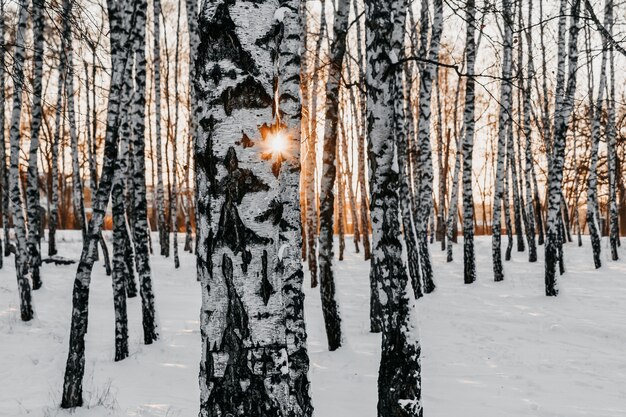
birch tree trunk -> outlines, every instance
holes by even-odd
[[[0,241],[0,269],[3,265],[3,257],[8,256],[10,247],[9,233],[8,190],[8,174],[6,160],[5,130],[3,127],[0,131],[0,210],[2,217],[2,226],[4,233],[4,251],[3,251],[1,238]],[[6,99],[5,86],[5,67],[6,63],[4,47],[0,49],[0,102],[5,103]],[[5,15],[4,6],[4,0],[0,0],[0,44],[5,45],[4,24]],[[0,108],[0,126],[5,127],[5,107],[3,104]]]
[[[48,243],[48,255],[53,256],[57,254],[56,243],[56,230],[58,221],[59,193],[59,160],[58,162],[60,138],[63,132],[61,117],[63,112],[63,97],[65,85],[66,69],[66,63],[65,44],[66,42],[65,37],[61,36],[61,45],[59,59],[57,94],[55,113],[55,130],[51,148],[51,175],[52,179],[51,190],[51,205],[49,222]]]
[[[420,202],[416,228],[417,232],[419,256],[421,269],[421,275],[424,282],[424,291],[427,295],[435,289],[428,245],[428,223],[433,211],[433,167],[430,137],[432,85],[436,75],[437,67],[433,62],[438,62],[441,35],[443,23],[443,0],[434,0],[434,16],[432,26],[430,42],[428,48],[428,63],[424,63],[420,69],[419,104],[418,132],[417,141],[419,145],[420,169],[419,196]],[[423,38],[422,47],[424,48],[425,42]],[[424,33],[426,28],[422,27]]]
[[[190,121],[189,125],[190,135],[190,142],[187,147],[188,159],[188,171],[191,166],[191,149],[196,143],[198,132],[198,115],[201,110],[199,107],[193,84],[195,80],[195,67],[194,60],[197,55],[199,43],[197,2],[194,0],[186,0],[186,11],[188,27],[189,44],[189,53],[192,58],[189,67],[189,81]],[[192,253],[191,223],[187,220],[186,225],[186,238],[185,249]],[[194,199],[189,198],[189,207],[192,208]],[[189,182],[189,173],[187,178],[187,193],[190,189]],[[186,217],[190,218],[189,209]],[[194,194],[198,190],[194,188]]]
[[[505,261],[511,261],[511,253],[513,246],[513,231],[511,219],[510,198],[509,191],[510,193],[510,175],[511,167],[510,158],[508,157],[508,153],[505,149],[505,157],[504,180],[502,198],[502,205],[505,222],[505,231],[507,235],[507,244],[505,252]],[[512,139],[512,132],[507,128],[506,148],[508,148],[509,144]]]
[[[361,240],[361,228],[359,225],[359,214],[357,211],[357,204],[355,192],[353,185],[353,172],[355,164],[353,158],[351,166],[349,162],[348,136],[344,134],[342,143],[343,159],[345,161],[347,184],[353,228],[353,236],[355,247],[355,252],[360,254],[360,249],[359,244]],[[352,111],[353,119],[357,126],[357,133],[355,137],[352,127],[349,129],[352,144],[359,139],[359,123],[361,119],[357,113],[356,96],[352,85],[348,90],[349,96],[349,104]],[[353,79],[351,68],[351,64],[347,63],[345,67],[348,84],[352,84]]]
[[[609,82],[607,102],[607,119],[606,132],[607,138],[608,160],[609,192],[609,243],[611,251],[611,259],[614,261],[618,260],[619,228],[617,198],[617,176],[622,174],[617,170],[616,139],[616,112],[615,89],[615,67],[614,48],[611,44],[609,51]],[[606,0],[605,11],[606,19],[606,23],[610,37],[613,33],[613,0]]]
[[[335,159],[336,167],[337,197],[335,208],[335,215],[337,223],[337,231],[339,247],[338,260],[343,262],[345,249],[345,230],[346,226],[345,215],[345,184],[344,165],[341,159],[341,143],[343,139],[344,130],[342,126],[337,133],[338,135],[336,141],[336,154]],[[343,117],[341,116],[341,112],[338,111],[337,118],[339,119],[338,124],[343,125]]]
[[[93,213],[83,247],[74,284],[72,304],[72,317],[68,357],[65,372],[61,408],[77,407],[83,405],[82,390],[82,383],[85,365],[85,336],[87,329],[89,291],[92,270],[95,260],[95,247],[98,242],[112,186],[119,134],[121,91],[124,76],[128,76],[130,65],[130,56],[133,45],[130,39],[130,17],[133,13],[133,5],[128,1],[116,1],[112,0],[107,3],[110,28],[112,73],[110,84],[104,153],[101,177],[93,206]],[[71,22],[70,16],[72,4],[70,0],[64,0],[63,7],[64,25],[69,26]]]
[[[494,277],[495,282],[504,280],[504,276],[502,263],[501,244],[501,222],[503,197],[504,177],[506,175],[505,166],[507,134],[507,129],[511,124],[511,93],[512,89],[511,80],[512,69],[513,29],[512,5],[510,0],[503,0],[502,5],[502,10],[504,31],[503,46],[502,77],[500,97],[499,101],[500,105],[498,123],[497,164],[494,188],[492,230],[492,250]]]
[[[332,42],[330,48],[330,61],[325,96],[325,122],[320,197],[320,227],[318,264],[319,264],[320,291],[322,299],[322,307],[328,340],[329,350],[333,351],[341,346],[341,318],[339,314],[335,293],[333,258],[333,207],[334,198],[333,189],[337,172],[336,164],[337,146],[337,139],[339,135],[339,83],[341,79],[342,65],[346,48],[346,41],[350,4],[349,0],[340,0],[335,11]]]
[[[403,263],[398,210],[398,176],[394,169],[393,113],[394,101],[402,98],[394,81],[395,77],[390,71],[400,71],[402,67],[397,63],[402,51],[405,30],[406,2],[402,0],[392,2],[377,0],[365,0],[368,100],[367,104],[368,152],[370,167],[370,192],[373,253],[371,261],[371,274],[375,285],[373,289],[379,296],[379,314],[376,318],[382,332],[382,344],[378,383],[378,417],[407,416],[422,416],[421,389],[420,349],[414,313],[414,306],[409,300],[407,274]]]
[[[72,160],[72,200],[75,216],[75,220],[79,224],[82,231],[83,241],[86,237],[87,229],[82,180],[80,170],[78,140],[74,99],[74,84],[72,34],[72,29],[70,25],[65,25],[63,35],[66,39],[66,48],[64,52],[67,57],[67,75],[65,79],[65,88],[68,122],[69,126]]]
[[[533,167],[532,142],[532,129],[531,122],[532,104],[531,100],[532,90],[532,83],[536,76],[533,59],[532,18],[532,2],[528,2],[528,27],[526,30],[527,56],[527,81],[523,85],[523,127],[525,139],[525,158],[524,171],[525,191],[527,230],[526,228],[527,241],[529,249],[529,262],[537,262],[537,257],[535,219],[535,212],[533,204],[532,181],[532,175],[531,171]]]
[[[395,143],[398,164],[399,200],[404,241],[407,249],[407,258],[408,274],[415,299],[419,299],[423,294],[419,267],[420,263],[416,232],[412,216],[413,210],[411,195],[410,166],[408,154],[409,146],[407,135],[408,131],[406,118],[414,117],[410,110],[411,102],[410,97],[410,85],[408,81],[406,92],[403,86],[403,72],[401,67],[393,73],[395,93],[399,96],[393,102],[393,135]]]
[[[155,306],[149,257],[147,211],[147,203],[145,173],[145,114],[146,66],[145,49],[147,0],[135,0],[136,13],[132,35],[134,44],[134,74],[135,88],[131,108],[132,148],[132,165],[133,173],[132,180],[133,188],[132,192],[133,216],[133,239],[135,247],[135,258],[142,302],[142,321],[145,344],[150,344],[157,340],[159,336],[155,313]]]
[[[354,0],[353,5],[355,17],[357,15],[357,57],[359,64],[359,70],[358,77],[361,88],[359,90],[359,106],[360,122],[358,126],[358,142],[357,149],[358,167],[357,165],[358,173],[357,178],[360,191],[361,234],[364,251],[364,260],[370,260],[371,256],[369,216],[369,208],[367,186],[365,171],[366,166],[365,153],[367,131],[366,122],[366,105],[367,101],[366,92],[367,85],[365,72],[362,68],[366,67],[366,59],[364,51],[365,45],[362,38],[362,34],[366,30],[360,23],[365,21],[365,16],[361,17],[358,0]]]
[[[128,330],[126,296],[126,283],[133,278],[129,276],[128,266],[126,262],[128,238],[125,215],[126,211],[124,205],[125,171],[128,149],[128,143],[130,131],[127,114],[123,114],[121,123],[118,156],[115,162],[115,169],[111,193],[113,225],[113,269],[112,280],[115,317],[115,361],[124,360],[128,355]],[[129,92],[125,91],[123,102],[129,105]],[[128,76],[123,89],[130,90]]]
[[[313,409],[310,393],[310,382],[308,378],[309,362],[307,347],[307,335],[304,318],[303,272],[299,249],[302,244],[299,179],[300,167],[301,116],[302,102],[300,95],[301,77],[301,58],[304,51],[302,39],[302,19],[305,3],[298,0],[283,0],[279,3],[284,13],[282,20],[282,34],[278,48],[279,56],[278,64],[279,80],[278,100],[280,117],[287,131],[288,147],[293,152],[283,163],[279,179],[283,208],[283,220],[280,224],[280,240],[287,243],[281,259],[283,266],[281,279],[286,329],[286,341],[289,370],[289,400],[288,415],[295,417],[312,417]]]
[[[161,86],[160,31],[161,3],[160,0],[153,0],[154,32],[153,63],[155,97],[154,101],[155,109],[155,128],[157,176],[156,192],[157,212],[157,221],[159,233],[159,242],[161,249],[161,255],[169,257],[170,242],[168,228],[166,223],[165,210],[163,176],[162,138],[161,131]]]
[[[277,75],[275,59],[285,59],[293,65],[299,65],[296,52],[293,64],[276,43],[282,20],[288,34],[293,32],[299,4],[293,3],[267,0],[252,4],[240,0],[205,2],[199,17],[200,48],[197,54],[195,88],[202,110],[199,120],[201,130],[196,143],[196,171],[198,235],[197,266],[202,288],[203,304],[201,315],[202,357],[200,368],[200,416],[243,415],[252,417],[271,416],[308,415],[293,412],[295,402],[301,401],[289,376],[296,376],[290,356],[305,360],[297,334],[303,330],[298,270],[299,248],[290,249],[288,232],[300,233],[292,227],[298,216],[294,189],[298,183],[297,171],[284,165],[296,153],[300,138],[290,139],[284,125],[298,129],[291,106],[285,122],[273,124],[274,80]],[[292,86],[287,88],[280,101],[299,101]],[[282,81],[297,82],[298,72],[291,69]],[[288,169],[290,180],[282,194],[280,180]],[[252,9],[257,19],[253,27],[246,24]],[[289,270],[294,272],[292,283],[283,277]],[[292,287],[295,291],[291,299],[283,298]],[[281,136],[286,148],[277,147]],[[294,42],[293,37],[285,36],[286,41]],[[309,388],[303,379],[302,389]]]
[[[9,188],[12,218],[16,239],[15,266],[20,298],[20,312],[22,321],[30,321],[34,316],[34,311],[32,303],[27,250],[27,238],[20,184],[19,160],[20,142],[20,122],[22,110],[24,83],[25,42],[27,29],[28,5],[28,0],[20,0],[13,63],[13,99],[10,126],[10,153]]]
[[[456,225],[457,223],[458,203],[459,178],[461,170],[461,157],[462,153],[461,144],[461,140],[457,136],[456,141],[455,164],[453,174],[448,216],[447,215],[446,224],[447,244],[446,248],[447,254],[447,262],[453,262],[453,253],[452,244],[455,240],[457,230]]]
[[[513,204],[513,222],[515,231],[517,252],[523,252],[525,249],[525,245],[522,227],[522,204],[519,187],[517,158],[515,150],[512,117],[510,118],[507,148],[507,155],[511,175],[510,180],[510,189],[512,190]],[[512,111],[513,106],[511,101],[510,107]]]
[[[180,30],[180,16],[181,8],[179,1],[177,8],[177,22],[176,33],[175,56],[174,87],[175,91],[174,96],[175,103],[174,118],[174,131],[172,137],[172,168],[173,166],[172,194],[170,200],[170,206],[173,247],[174,262],[175,268],[180,268],[180,262],[178,252],[178,240],[177,236],[178,228],[177,216],[178,200],[178,162],[177,154],[179,103],[179,90],[178,86],[179,64]]]
[[[472,177],[473,163],[473,153],[475,126],[475,80],[473,76],[475,71],[476,49],[476,11],[475,0],[466,0],[466,46],[465,55],[467,76],[465,84],[465,98],[463,118],[463,137],[461,147],[463,156],[462,181],[463,186],[462,197],[463,236],[464,258],[464,284],[472,284],[476,279],[476,270],[474,240],[474,205]],[[486,212],[483,208],[483,217]]]
[[[589,165],[589,174],[587,180],[587,221],[590,237],[595,268],[601,268],[601,239],[599,203],[597,194],[598,182],[597,171],[599,148],[601,136],[601,122],[604,100],[604,95],[607,81],[606,70],[608,55],[608,41],[604,40],[603,41],[599,83],[597,98],[594,105],[593,96],[593,85],[590,81],[591,88],[589,92],[591,124],[591,154]],[[605,26],[607,26],[607,16],[605,12]]]
[[[318,93],[318,87],[322,71],[321,67],[322,49],[323,44],[326,37],[326,30],[325,0],[321,0],[321,13],[318,37],[316,43],[315,62],[313,67],[312,88],[310,95],[310,104],[309,108],[310,120],[310,131],[307,137],[307,156],[305,166],[305,189],[306,209],[307,229],[306,233],[307,237],[308,265],[311,276],[311,288],[318,286],[318,271],[317,252],[318,244],[317,240],[319,223],[318,210],[318,201],[316,195],[317,139],[317,117],[318,107],[317,103]]]
[[[573,101],[576,88],[576,74],[578,62],[578,50],[577,46],[579,29],[578,25],[581,0],[575,0],[571,8],[571,17],[570,21],[568,54],[568,77],[566,89],[561,97],[557,94],[555,108],[553,149],[549,151],[551,155],[548,168],[548,213],[546,225],[545,260],[545,284],[547,296],[558,296],[558,288],[556,278],[556,263],[558,259],[559,243],[558,219],[560,215],[562,181],[567,129],[571,112],[573,107]],[[558,68],[559,76],[565,77],[566,46],[565,33],[559,30],[558,45]],[[559,25],[565,25],[566,14],[562,12],[559,21]],[[561,7],[565,11],[566,0],[561,0]]]
[[[573,124],[572,130],[573,142],[573,161],[575,168],[574,187],[573,191],[574,205],[573,209],[574,211],[573,219],[576,230],[578,246],[582,248],[582,232],[580,222],[579,209],[580,187],[580,183],[579,179],[580,175],[580,168],[579,161],[577,157],[577,127],[576,119],[574,119]]]
[[[27,245],[33,290],[39,289],[42,284],[40,273],[41,260],[40,249],[40,237],[41,221],[39,199],[39,185],[38,160],[39,138],[42,122],[43,56],[44,52],[44,5],[42,0],[33,0],[33,9],[32,13],[34,50],[33,83],[33,94],[29,161],[27,178],[26,202],[28,222],[28,240]]]

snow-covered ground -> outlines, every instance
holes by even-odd
[[[455,246],[456,261],[448,265],[438,245],[432,245],[437,291],[417,302],[421,328],[424,407],[427,417],[491,417],[556,416],[626,417],[626,261],[610,262],[605,257],[603,269],[595,271],[587,238],[583,249],[571,244],[566,246],[567,274],[560,279],[561,293],[558,298],[543,297],[543,262],[538,263],[528,265],[525,253],[513,253],[514,260],[505,263],[505,282],[492,283],[489,238],[477,238],[478,282],[469,286],[462,284],[462,247]],[[140,300],[129,300],[131,357],[119,363],[114,363],[112,283],[98,263],[92,280],[85,382],[85,407],[70,415],[78,417],[122,416],[196,416],[199,396],[197,381],[200,353],[199,316],[200,292],[195,276],[195,258],[181,251],[181,268],[175,271],[172,259],[151,258],[162,339],[152,347],[141,344]],[[69,416],[69,412],[58,409],[68,342],[72,284],[76,266],[43,265],[44,287],[33,294],[38,318],[27,325],[20,321],[13,258],[5,258],[5,267],[0,272],[0,416]],[[337,262],[337,283],[344,324],[344,345],[338,352],[327,352],[318,291],[307,288],[306,313],[311,361],[312,393],[317,417],[376,417],[376,388],[380,337],[368,333],[369,284],[368,265],[356,254],[348,253],[344,262]],[[77,259],[81,246],[76,233],[60,233],[59,255]],[[621,259],[626,259],[626,248],[620,248]]]

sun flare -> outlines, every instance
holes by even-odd
[[[272,134],[269,140],[269,147],[272,153],[276,154],[280,154],[285,153],[288,147],[288,143],[287,138],[284,132],[280,131]]]

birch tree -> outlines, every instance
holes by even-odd
[[[555,98],[554,136],[548,168],[548,213],[546,225],[545,258],[545,287],[547,296],[558,296],[558,288],[556,280],[556,264],[558,260],[559,242],[558,219],[560,215],[564,158],[565,154],[566,137],[570,115],[572,111],[574,95],[576,88],[576,74],[578,62],[578,46],[577,48],[579,25],[580,0],[575,0],[571,7],[568,49],[566,53],[566,41],[564,31],[559,30],[558,43],[558,65],[557,70],[560,77],[565,78],[566,68],[566,57],[568,62],[566,87],[562,94],[557,94]],[[559,25],[565,26],[566,13],[561,13],[559,20]],[[561,0],[561,8],[565,11],[566,0]]]
[[[379,313],[375,318],[382,331],[382,345],[378,384],[378,417],[405,416],[422,416],[421,391],[420,348],[414,315],[414,307],[409,300],[407,274],[403,263],[398,210],[398,175],[394,168],[394,151],[393,128],[394,99],[401,99],[391,71],[400,71],[402,66],[397,63],[403,47],[407,3],[402,0],[396,1],[366,0],[365,4],[366,22],[367,82],[367,98],[368,154],[370,170],[370,208],[372,228],[372,243],[371,276],[374,283],[372,298],[378,296]]]
[[[310,129],[307,135],[307,156],[305,159],[305,175],[304,180],[306,207],[306,213],[305,215],[307,227],[306,233],[307,237],[308,263],[309,270],[311,277],[311,287],[315,288],[318,284],[318,274],[317,251],[318,243],[317,239],[319,223],[318,212],[318,202],[316,194],[317,137],[318,88],[321,76],[322,54],[323,45],[326,38],[327,25],[325,7],[325,0],[322,0],[319,31],[316,43],[314,64],[312,69],[313,73],[311,84],[311,92],[309,96],[310,103],[307,103],[309,108],[308,112],[310,116]]]
[[[501,222],[504,186],[504,178],[506,174],[505,167],[507,135],[508,129],[511,124],[511,104],[512,82],[511,78],[512,72],[513,26],[512,5],[510,0],[502,0],[502,10],[504,31],[503,40],[503,50],[500,99],[500,105],[498,121],[497,162],[494,190],[492,230],[492,250],[494,277],[495,282],[504,280],[501,249]]]
[[[73,66],[72,25],[64,25],[62,37],[65,37],[65,49],[63,52],[67,58],[67,74],[65,78],[65,89],[68,121],[70,136],[72,163],[72,200],[74,211],[75,219],[82,231],[83,240],[85,240],[87,232],[86,216],[85,212],[83,186],[80,168],[78,136],[76,122],[76,115],[74,99],[74,73]]]
[[[170,200],[170,210],[173,246],[173,252],[175,269],[180,267],[180,262],[178,252],[178,224],[177,220],[178,198],[178,159],[177,155],[178,149],[177,145],[178,139],[179,96],[179,89],[178,84],[179,76],[180,22],[181,9],[179,1],[177,8],[176,42],[175,45],[175,57],[174,62],[175,66],[174,75],[174,98],[175,102],[174,119],[174,123],[172,139],[172,165],[173,169],[172,182],[172,192]]]
[[[408,274],[413,290],[414,297],[417,299],[423,296],[419,266],[419,254],[417,246],[417,238],[412,215],[414,209],[410,195],[410,165],[408,153],[409,149],[407,119],[413,116],[410,112],[411,101],[409,97],[410,84],[407,80],[406,91],[403,87],[403,71],[397,70],[394,74],[394,85],[400,97],[394,101],[393,130],[398,162],[399,200],[404,240],[407,250],[407,264]]]
[[[525,140],[525,154],[524,175],[526,211],[526,229],[527,241],[529,249],[529,262],[537,262],[537,257],[535,221],[535,212],[533,203],[534,197],[532,190],[532,171],[533,167],[532,142],[532,130],[531,121],[532,103],[531,99],[532,91],[532,83],[536,76],[533,59],[532,16],[532,9],[533,2],[528,2],[528,16],[527,20],[528,26],[525,31],[527,51],[527,78],[526,83],[522,79],[523,89],[523,128]]]
[[[604,102],[604,95],[606,90],[607,80],[606,69],[607,65],[609,44],[607,40],[603,39],[600,69],[600,74],[597,98],[594,104],[593,95],[593,84],[590,80],[589,102],[589,109],[591,120],[591,150],[589,166],[589,174],[587,180],[587,221],[590,237],[595,268],[601,268],[601,238],[599,205],[597,192],[598,184],[598,178],[597,171],[599,148],[601,136],[601,121]],[[605,12],[605,18],[604,25],[607,26],[609,15]],[[589,76],[591,81],[591,73]]]
[[[617,199],[617,176],[622,174],[617,169],[617,154],[616,147],[617,145],[615,83],[615,67],[614,46],[609,47],[609,72],[607,106],[607,119],[606,132],[607,138],[608,160],[609,192],[609,244],[611,252],[611,259],[614,261],[618,260],[619,232],[618,210]],[[609,34],[612,38],[614,24],[613,17],[613,0],[606,0],[605,12],[607,25]]]
[[[198,130],[198,115],[200,111],[193,84],[195,77],[195,59],[199,45],[198,22],[197,2],[193,0],[186,0],[186,12],[188,27],[190,64],[189,67],[189,101],[190,105],[189,118],[189,135],[190,139],[187,147],[188,157],[188,161],[191,161],[191,150],[197,140]],[[187,222],[187,234],[185,248],[192,252],[191,235],[191,224]],[[189,212],[194,200],[188,197],[189,201],[189,208],[186,216],[191,217]],[[189,181],[189,174],[187,177],[187,189],[190,190]],[[188,163],[188,171],[190,168],[191,163]],[[193,192],[198,192],[195,188]]]
[[[112,73],[110,82],[103,161],[100,181],[93,205],[93,213],[83,247],[73,288],[72,309],[68,358],[65,371],[61,407],[68,408],[83,406],[82,385],[85,366],[85,337],[87,328],[89,289],[95,257],[95,247],[98,242],[112,186],[115,161],[117,157],[121,106],[121,91],[124,77],[130,76],[128,69],[133,47],[130,35],[131,26],[130,17],[135,10],[130,1],[109,1],[107,5],[110,29]],[[62,13],[64,25],[69,27],[72,4],[70,0],[64,0]]]
[[[145,118],[146,62],[145,51],[147,0],[135,0],[135,19],[132,33],[134,56],[134,78],[135,88],[132,100],[131,109],[132,146],[131,155],[133,173],[132,178],[132,204],[133,226],[132,230],[135,249],[135,260],[142,303],[142,320],[144,343],[150,344],[156,341],[159,336],[155,313],[155,305],[149,256],[149,231],[147,219],[147,203],[145,173]]]
[[[9,133],[10,139],[10,154],[9,187],[11,210],[16,240],[15,265],[20,301],[20,312],[22,321],[29,321],[34,317],[34,313],[31,296],[30,275],[27,252],[27,236],[20,185],[19,159],[20,145],[20,121],[22,112],[24,83],[25,41],[27,34],[28,0],[20,0],[13,61],[13,99]]]
[[[202,356],[200,367],[200,416],[224,415],[269,416],[308,415],[292,412],[297,396],[289,377],[294,374],[289,354],[295,354],[301,341],[296,341],[300,313],[300,297],[284,300],[281,292],[290,291],[282,277],[287,267],[298,275],[293,259],[301,254],[283,240],[299,214],[293,209],[294,187],[299,181],[297,170],[286,166],[285,161],[297,154],[298,138],[288,139],[291,133],[285,127],[296,128],[297,122],[288,115],[284,121],[273,122],[274,80],[277,75],[276,60],[289,57],[278,53],[281,49],[276,36],[284,26],[288,34],[293,30],[299,4],[295,2],[279,2],[267,0],[254,4],[242,1],[205,2],[199,16],[200,45],[196,62],[195,92],[202,107],[199,119],[200,130],[195,147],[198,227],[197,270],[201,283],[203,304],[201,314]],[[280,193],[282,175],[289,177],[289,192]],[[258,21],[252,28],[246,24],[252,6]],[[282,81],[297,82],[297,74],[292,69]],[[283,95],[281,101],[290,100],[293,105],[293,87],[288,87],[289,97]],[[298,389],[308,389],[308,383]]]
[[[360,10],[358,0],[354,0],[353,7],[357,21],[356,40],[357,44],[358,76],[360,86],[359,90],[359,110],[354,112],[360,114],[360,122],[358,126],[358,142],[357,146],[358,170],[357,178],[360,191],[361,234],[364,251],[364,260],[370,260],[371,256],[369,219],[369,210],[367,184],[365,172],[366,164],[366,140],[367,129],[365,121],[366,115],[366,104],[367,100],[366,93],[366,75],[363,69],[366,65],[366,59],[364,50],[365,46],[364,40],[362,35],[365,31],[364,24],[365,19]]]
[[[65,37],[61,35],[61,46],[59,56],[57,94],[55,112],[55,129],[51,147],[51,178],[52,176],[50,211],[48,230],[48,255],[53,256],[57,254],[56,241],[56,231],[59,215],[59,148],[61,137],[63,133],[62,119],[63,109],[66,69],[67,64],[65,51],[66,43]]]
[[[128,330],[126,296],[126,290],[127,282],[131,279],[126,261],[128,240],[128,233],[126,225],[124,198],[126,154],[128,150],[127,143],[130,131],[127,115],[124,115],[121,127],[121,133],[119,143],[119,155],[115,162],[115,170],[111,194],[112,194],[113,240],[113,270],[112,275],[113,297],[115,316],[115,361],[124,360],[128,355]],[[126,92],[124,102],[128,103],[128,95]],[[125,90],[129,90],[129,86],[125,86]]]
[[[436,76],[437,67],[435,63],[438,61],[441,35],[443,23],[443,0],[434,0],[434,14],[431,31],[430,40],[426,46],[428,31],[428,2],[422,1],[422,14],[420,32],[421,38],[420,55],[427,56],[427,62],[420,64],[419,105],[419,111],[417,140],[419,147],[419,153],[420,177],[418,194],[420,202],[419,209],[416,217],[417,221],[416,225],[421,272],[424,283],[424,292],[428,294],[435,289],[428,245],[428,223],[433,213],[433,172],[432,153],[430,139],[432,84]]]
[[[27,245],[33,290],[39,289],[42,284],[40,273],[41,260],[40,249],[40,237],[41,221],[39,199],[39,183],[38,162],[39,138],[42,122],[43,57],[44,51],[44,4],[42,0],[33,0],[33,9],[32,13],[34,50],[33,61],[33,94],[29,162],[27,176],[26,202],[28,223],[28,240]]]
[[[154,80],[153,79],[155,97],[154,95],[155,115],[155,137],[157,173],[156,195],[157,225],[158,225],[160,250],[162,256],[169,257],[169,230],[166,222],[165,213],[163,174],[162,139],[161,128],[161,77],[160,28],[161,6],[160,0],[153,0],[153,23],[154,35],[153,58],[152,56]]]
[[[7,251],[10,247],[9,233],[8,190],[8,173],[6,161],[5,129],[3,127],[0,131],[0,209],[2,216],[2,226],[4,233],[4,251],[3,251],[1,237],[0,240],[0,269],[3,265],[3,257],[8,255]],[[3,46],[0,50],[0,102],[5,103],[6,98],[5,87],[5,67],[6,63],[5,54],[5,49]],[[4,46],[5,42],[4,28],[5,20],[4,0],[0,0],[0,44]],[[3,104],[0,108],[0,126],[5,127],[5,107]]]
[[[475,125],[475,81],[473,76],[475,71],[476,47],[475,35],[476,31],[475,0],[468,0],[466,6],[466,48],[465,55],[467,76],[465,86],[465,100],[463,118],[464,131],[462,144],[463,160],[463,180],[463,210],[464,282],[469,285],[476,280],[476,271],[474,241],[474,225],[473,221],[474,211],[472,188],[472,165]]]
[[[287,132],[287,147],[292,151],[283,163],[279,178],[283,207],[283,220],[280,224],[280,241],[288,245],[282,252],[282,293],[285,312],[286,342],[289,367],[289,410],[288,415],[296,417],[312,417],[313,409],[310,393],[310,382],[308,378],[309,362],[307,347],[307,335],[304,318],[303,272],[299,249],[302,244],[299,183],[300,161],[301,121],[302,101],[300,97],[301,77],[301,57],[303,53],[302,26],[302,19],[305,3],[298,0],[281,0],[280,5],[283,12],[282,21],[282,28],[278,50],[279,58],[278,62],[279,88],[278,94],[279,114]]]
[[[333,258],[333,247],[334,229],[333,225],[334,197],[333,189],[338,172],[336,165],[337,147],[337,139],[339,135],[339,84],[341,79],[342,65],[346,48],[346,41],[350,4],[349,0],[340,0],[335,11],[333,30],[333,37],[330,47],[330,63],[325,94],[325,121],[320,196],[320,229],[318,262],[319,266],[320,290],[322,301],[322,307],[330,351],[335,350],[341,346],[341,318],[339,314],[335,293]],[[338,215],[343,216],[340,209]]]

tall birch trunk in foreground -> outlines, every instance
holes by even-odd
[[[20,122],[22,110],[24,83],[25,40],[27,28],[28,6],[28,0],[20,0],[14,53],[13,80],[14,85],[12,111],[10,123],[10,154],[9,189],[14,228],[16,239],[15,266],[19,291],[21,319],[26,322],[35,317],[32,304],[27,249],[27,242],[26,229],[20,185],[19,160],[20,144]]]
[[[300,387],[290,382],[290,375],[297,376],[293,367],[295,359],[306,360],[298,333],[304,330],[301,320],[301,294],[288,295],[291,290],[299,291],[300,274],[296,265],[300,248],[290,248],[288,231],[298,233],[294,191],[299,179],[290,157],[297,154],[299,138],[291,138],[286,126],[297,129],[294,110],[286,104],[286,122],[273,123],[274,81],[278,77],[275,59],[288,59],[276,41],[283,25],[287,35],[293,30],[299,4],[285,1],[280,9],[278,1],[266,0],[252,4],[238,0],[205,2],[199,17],[200,44],[196,64],[195,92],[203,111],[199,115],[200,131],[195,148],[198,222],[197,270],[202,288],[201,330],[202,340],[202,357],[200,367],[200,416],[243,415],[250,417],[304,415],[294,404],[303,398],[298,390],[309,389],[304,378]],[[285,86],[285,92],[280,101],[295,100],[293,86]],[[297,83],[298,72],[291,69],[281,81]],[[252,10],[258,19],[252,28],[245,23]],[[293,286],[289,286],[284,274],[293,270]],[[299,53],[288,48],[286,52],[298,57]],[[294,38],[287,36],[285,41],[293,42]],[[301,410],[311,408],[301,404]]]
[[[402,66],[398,64],[398,58],[401,54],[404,36],[406,5],[405,1],[393,1],[367,0],[365,4],[366,10],[366,25],[368,101],[367,105],[368,153],[370,165],[371,221],[373,226],[371,272],[380,308],[378,323],[382,331],[382,345],[378,384],[378,417],[407,416],[422,416],[421,388],[420,347],[417,335],[414,306],[410,301],[408,290],[408,277],[403,263],[400,227],[398,216],[398,174],[394,168],[393,113],[394,99],[400,99],[392,71],[400,71]]]
[[[329,350],[335,350],[341,346],[341,318],[339,314],[335,293],[334,271],[333,262],[334,258],[333,249],[334,232],[333,223],[334,196],[333,189],[337,172],[337,139],[339,135],[339,86],[346,47],[346,39],[350,4],[349,0],[339,0],[335,13],[333,32],[333,38],[330,48],[330,62],[325,94],[325,120],[323,154],[320,194],[320,229],[318,262],[319,266],[320,291],[322,299],[322,307],[328,340]],[[343,215],[339,209],[339,216]]]
[[[563,170],[566,140],[569,120],[573,107],[573,103],[576,86],[576,74],[578,63],[578,50],[577,46],[579,29],[578,25],[581,0],[575,0],[571,8],[570,29],[569,28],[568,75],[567,86],[562,96],[558,95],[555,99],[554,135],[553,144],[549,160],[548,183],[548,213],[546,225],[545,258],[545,288],[547,296],[558,296],[558,288],[556,278],[556,264],[558,260],[559,240],[559,222],[561,205]],[[557,70],[563,79],[565,76],[566,46],[565,34],[559,31],[558,44],[558,65]],[[565,25],[566,16],[562,12],[559,24]],[[566,0],[561,0],[561,8],[565,9]]]

